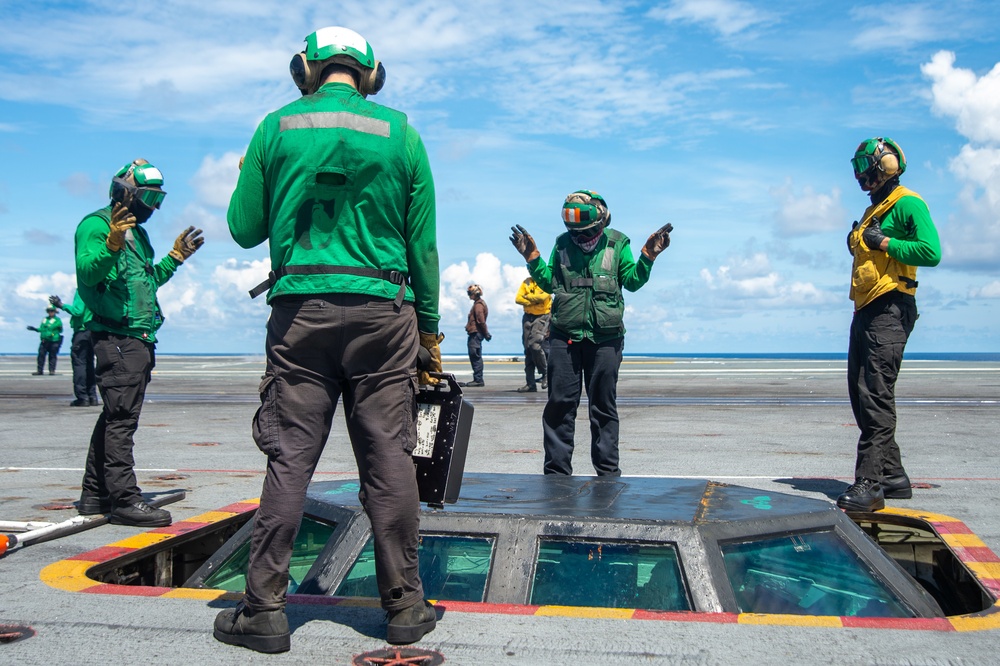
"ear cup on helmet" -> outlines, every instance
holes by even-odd
[[[386,72],[381,62],[376,60],[374,68],[360,72],[359,79],[359,92],[364,96],[377,94],[385,84]]]
[[[294,55],[289,65],[290,73],[294,83],[304,95],[313,93],[319,87],[316,85],[320,72],[320,63],[309,61],[306,56],[305,52],[301,52]]]
[[[879,167],[887,177],[895,175],[899,172],[899,161],[896,155],[888,151],[879,159]]]

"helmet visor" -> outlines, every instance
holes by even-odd
[[[851,161],[855,176],[858,177],[875,165],[875,159],[874,155],[869,154],[865,155],[856,155]]]

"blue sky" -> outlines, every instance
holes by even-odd
[[[242,153],[262,116],[298,96],[286,67],[308,33],[325,25],[346,25],[367,36],[389,76],[376,101],[406,112],[426,142],[436,182],[442,279],[441,310],[445,354],[465,352],[466,284],[480,283],[490,308],[488,353],[520,352],[520,308],[512,300],[526,269],[507,239],[511,224],[523,224],[547,254],[562,227],[558,211],[567,192],[586,187],[606,197],[615,227],[630,236],[636,253],[651,232],[669,220],[675,226],[672,245],[656,262],[649,284],[626,298],[626,352],[845,352],[852,305],[847,296],[850,267],[844,236],[868,203],[853,179],[849,159],[860,140],[884,134],[901,144],[909,162],[902,182],[925,198],[941,234],[944,258],[939,268],[919,270],[919,321],[907,350],[929,352],[1000,351],[1000,5],[994,2],[747,2],[736,0],[679,0],[660,2],[510,0],[504,3],[450,0],[349,3],[165,0],[158,3],[0,1],[0,280],[0,353],[35,351],[38,337],[24,328],[41,320],[48,293],[70,299],[74,290],[73,232],[81,217],[105,204],[111,175],[132,158],[144,157],[163,171],[168,198],[146,226],[160,257],[180,231],[190,224],[205,228],[206,244],[159,293],[167,318],[158,348],[161,352],[261,353],[268,307],[245,293],[269,271],[266,246],[243,251],[230,238],[224,217]]]

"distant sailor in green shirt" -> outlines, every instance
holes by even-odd
[[[50,305],[46,310],[46,318],[42,320],[38,327],[28,326],[27,329],[39,333],[40,339],[37,361],[37,370],[33,375],[43,375],[46,357],[48,357],[48,367],[50,375],[55,375],[57,356],[63,340],[63,324],[61,320],[56,314],[56,308]]]
[[[71,305],[64,304],[58,295],[52,295],[49,299],[52,306],[63,310],[71,315],[70,324],[74,332],[71,342],[71,361],[73,373],[74,393],[75,398],[69,406],[98,406],[94,351],[91,332],[87,328],[87,324],[92,318],[92,314],[86,306],[80,294],[76,292]]]
[[[900,450],[895,440],[896,417],[894,391],[906,343],[918,316],[915,299],[917,266],[937,266],[941,257],[938,234],[925,203],[916,193],[900,185],[899,178],[906,168],[905,156],[898,144],[888,138],[877,137],[861,142],[852,160],[853,171],[862,190],[869,193],[871,204],[848,235],[848,248],[853,256],[850,296],[856,307],[850,330],[848,358],[848,387],[852,407],[860,433],[858,444],[854,483],[837,500],[838,506],[848,511],[871,511],[883,509],[886,499],[906,499],[912,496],[911,484],[902,464]]]
[[[619,419],[617,410],[616,391],[624,344],[624,302],[622,289],[635,292],[648,281],[654,260],[670,243],[671,224],[666,224],[648,237],[637,261],[633,258],[629,237],[610,227],[611,216],[604,198],[592,190],[579,190],[567,196],[561,210],[566,232],[558,236],[548,262],[542,258],[532,237],[520,226],[512,227],[511,243],[526,260],[530,275],[541,289],[551,294],[550,347],[548,358],[548,400],[543,413],[544,474],[571,475],[576,413],[581,399],[581,386],[585,385],[589,403],[592,464],[598,476],[619,476]]]

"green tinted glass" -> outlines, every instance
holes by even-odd
[[[871,155],[865,155],[861,156],[856,156],[851,160],[852,166],[856,175],[862,174],[874,165],[875,161],[874,157]]]
[[[677,611],[690,609],[675,548],[670,545],[651,545],[581,541],[541,540],[529,603],[541,605],[583,606],[609,608],[633,608]]]
[[[735,594],[739,610],[743,612],[858,617],[914,617],[911,613],[871,571],[846,543],[832,531],[790,535],[763,540],[726,544],[721,547],[729,580]]]
[[[293,547],[288,588],[288,593],[294,593],[325,546],[327,541],[334,531],[335,527],[304,516]],[[243,592],[245,588],[249,556],[250,540],[248,539],[225,560],[213,574],[206,578],[204,586],[234,592]]]
[[[159,208],[167,193],[158,189],[153,189],[140,187],[136,189],[135,195],[143,204],[152,209],[155,208]]]
[[[426,599],[480,602],[484,600],[495,540],[489,537],[422,535],[418,546],[419,568]],[[335,592],[335,596],[358,597],[379,597],[375,574],[374,542],[370,538],[345,578]]]

